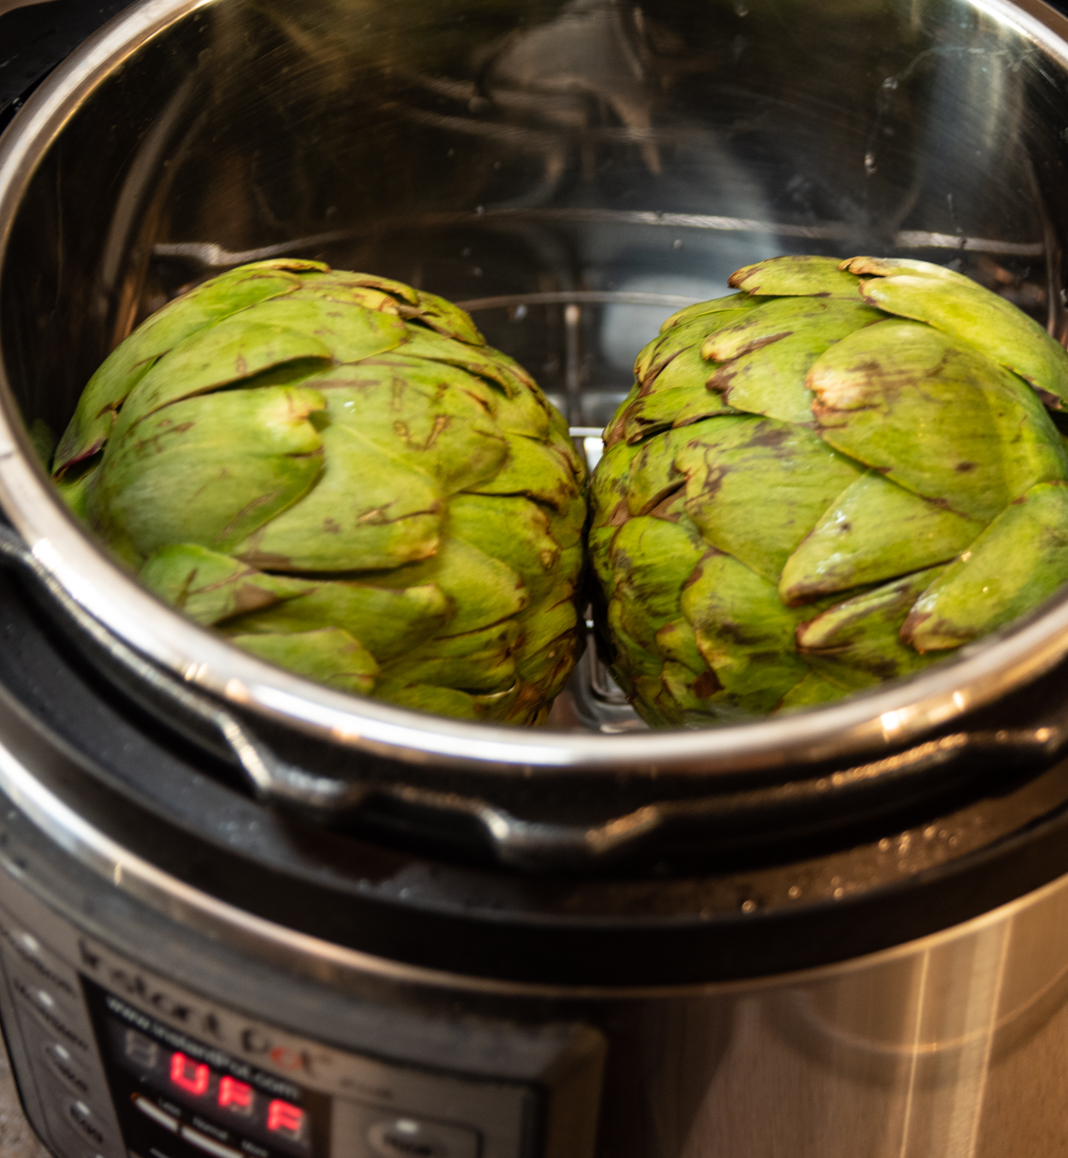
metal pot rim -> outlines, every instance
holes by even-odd
[[[653,776],[757,771],[854,756],[891,745],[897,748],[992,702],[1047,672],[1068,655],[1068,590],[1060,593],[1023,625],[972,647],[923,675],[838,704],[790,717],[714,729],[617,735],[525,731],[437,718],[335,692],[253,658],[164,605],[127,574],[82,532],[35,459],[3,366],[0,361],[0,502],[38,561],[79,604],[118,637],[169,671],[229,702],[330,741],[417,766],[473,766],[495,774],[593,772]],[[168,27],[218,0],[143,0],[108,24],[70,56],[41,86],[15,118],[0,143],[0,263],[5,258],[13,223],[34,171],[76,110],[91,96],[97,84]],[[1038,0],[973,0],[975,7],[1047,52],[1068,71],[1068,21]]]

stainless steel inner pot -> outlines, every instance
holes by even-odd
[[[283,724],[362,755],[420,769],[475,769],[488,779],[597,773],[660,783],[873,759],[911,744],[1046,674],[1068,654],[1068,594],[1060,594],[1027,620],[908,681],[798,716],[714,730],[657,733],[633,728],[627,709],[588,652],[575,695],[546,731],[524,732],[436,719],[330,691],[254,659],[160,604],[87,538],[61,505],[31,451],[26,428],[39,419],[59,433],[94,366],[147,314],[185,286],[240,262],[290,253],[393,276],[464,303],[491,341],[529,365],[593,451],[600,428],[629,387],[633,357],[675,307],[719,294],[736,266],[782,252],[900,254],[952,264],[1007,296],[1065,337],[1063,248],[1068,234],[1068,21],[1036,0],[663,0],[635,5],[600,0],[143,0],[97,34],[50,76],[13,121],[0,152],[0,499],[42,574],[116,642],[249,717]],[[1033,749],[1054,742],[1040,727],[1025,738]]]

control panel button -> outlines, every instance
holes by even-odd
[[[67,1121],[75,1127],[75,1131],[85,1140],[96,1146],[105,1146],[108,1140],[101,1123],[88,1105],[79,1098],[67,1104],[66,1110]]]
[[[131,1099],[134,1106],[143,1114],[168,1130],[174,1133],[178,1132],[180,1123],[178,1118],[168,1113],[148,1098],[141,1094],[134,1094]]]
[[[182,1137],[192,1145],[217,1158],[247,1158],[242,1152],[234,1148],[221,1143],[197,1130],[183,1126],[180,1132]]]
[[[67,1047],[57,1042],[50,1042],[44,1048],[43,1052],[50,1069],[71,1091],[84,1097],[91,1096],[89,1080],[73,1055]]]
[[[466,1128],[407,1117],[392,1117],[374,1122],[367,1131],[367,1140],[374,1153],[382,1158],[477,1158],[479,1149],[479,1134]]]
[[[14,975],[11,979],[11,987],[23,1007],[29,1009],[41,1023],[66,1045],[81,1054],[89,1054],[91,1050],[87,1035],[71,1025],[70,1019],[59,1006],[52,992],[40,986],[28,984],[19,977]]]

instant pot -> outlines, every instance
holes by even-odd
[[[0,68],[9,123],[0,144],[0,593],[0,1013],[25,1112],[56,1158],[1028,1158],[1068,1153],[1068,595],[916,677],[820,710],[717,729],[654,732],[642,726],[590,644],[544,730],[523,731],[443,720],[332,692],[255,659],[161,605],[83,533],[54,494],[33,445],[62,430],[92,369],[143,317],[189,286],[242,262],[292,254],[398,278],[463,303],[492,343],[527,364],[568,417],[577,443],[595,462],[601,429],[629,388],[634,355],[677,307],[720,294],[733,268],[778,253],[909,255],[962,269],[1067,338],[1068,20],[1037,0],[439,0],[402,4],[383,0],[56,0],[0,15],[15,45]]]

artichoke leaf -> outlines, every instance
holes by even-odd
[[[427,584],[398,589],[345,580],[317,582],[270,577],[277,583],[300,583],[301,591],[269,608],[241,615],[225,624],[225,630],[231,634],[292,633],[313,630],[324,625],[338,626],[356,636],[381,664],[406,654],[435,635],[446,623],[451,612],[451,603],[435,584]]]
[[[878,583],[950,560],[962,551],[984,530],[984,524],[937,506],[872,470],[853,481],[836,499],[785,563],[779,586],[780,597],[790,606],[857,586]]]
[[[683,308],[668,317],[660,326],[660,334],[665,333],[669,330],[681,326],[708,315],[736,312],[741,313],[758,306],[761,302],[745,292],[739,292],[716,299],[697,303]]]
[[[799,625],[797,632],[798,647],[817,671],[849,688],[864,688],[887,680],[912,674],[932,662],[901,642],[899,632],[917,598],[945,569],[937,567],[916,572],[832,606],[814,618]]]
[[[170,543],[198,543],[228,554],[250,534],[299,501],[313,487],[322,469],[322,441],[309,416],[324,407],[321,393],[297,387],[272,387],[193,398],[178,402],[143,420],[123,438],[110,441],[106,449],[92,497],[92,517],[103,529],[129,542],[141,560]],[[235,431],[240,433],[243,452],[235,464]]]
[[[475,693],[500,692],[512,687],[516,679],[516,668],[513,653],[519,634],[519,626],[513,619],[463,634],[436,638],[383,666],[383,678],[408,683],[452,687]]]
[[[801,425],[814,425],[815,421],[812,411],[813,395],[806,385],[806,376],[818,357],[833,345],[852,333],[883,319],[885,315],[858,302],[832,301],[826,303],[826,312],[802,320],[790,335],[769,345],[743,354],[719,367],[707,382],[709,390],[720,392],[728,404],[735,409]]]
[[[598,518],[602,525],[612,525],[625,519],[628,511],[627,498],[633,461],[643,448],[620,441],[606,449],[590,482],[591,504],[598,513]],[[680,475],[678,482],[683,482]]]
[[[862,282],[861,292],[866,301],[892,314],[923,322],[973,346],[1047,395],[1047,401],[1061,409],[1068,400],[1068,362],[1059,343],[1037,322],[1012,303],[960,273],[930,263],[906,260],[882,260],[862,257],[851,260],[848,268],[859,275],[877,275]],[[933,292],[932,282],[937,282],[937,292]]]
[[[637,398],[626,413],[623,434],[629,444],[639,443],[650,435],[675,427],[690,425],[705,418],[727,413],[737,413],[720,396],[705,389],[703,372],[694,383],[657,391]],[[703,371],[708,367],[702,362]]]
[[[146,562],[138,575],[142,583],[167,603],[203,626],[211,626],[233,617],[258,612],[300,595],[315,586],[302,581],[267,575],[231,557],[196,544],[174,544],[154,553]],[[296,630],[322,626],[322,620],[315,624],[304,625]],[[281,626],[273,630],[288,630]]]
[[[879,316],[861,302],[846,303],[830,298],[785,297],[768,300],[739,320],[726,326],[710,336],[702,345],[701,352],[706,361],[728,362],[788,338],[804,331],[820,330],[827,326],[830,333],[836,327],[850,333],[858,325],[868,324]]]
[[[961,646],[1005,625],[1037,607],[1068,580],[1068,484],[1059,482],[1038,484],[996,517],[961,557],[949,565],[916,602],[901,631],[902,639],[920,652],[937,651]]]
[[[776,713],[787,714],[839,700],[852,689],[849,685],[844,685],[821,673],[809,672],[799,683],[784,696],[775,709]]]
[[[434,557],[373,576],[376,582],[386,587],[408,587],[435,583],[450,601],[451,614],[444,627],[435,638],[468,634],[502,622],[517,615],[530,604],[529,594],[520,575],[501,560],[457,539],[446,536]]]
[[[518,435],[545,442],[554,440],[560,433],[554,426],[552,408],[543,394],[528,389],[512,397],[503,397],[496,391],[493,403],[493,409],[497,423],[505,433]],[[565,422],[563,437],[569,441]]]
[[[860,278],[842,268],[837,259],[817,256],[793,255],[759,262],[736,271],[729,279],[730,286],[754,295],[797,296],[821,298],[844,298],[855,301],[859,296]]]
[[[517,669],[524,680],[535,681],[541,679],[532,674],[533,669],[543,662],[559,661],[563,646],[574,647],[574,629],[577,625],[578,615],[573,598],[554,600],[551,595],[538,604],[533,604],[521,614],[519,621],[521,630],[517,642],[515,653]]]
[[[75,413],[57,448],[53,468],[57,473],[98,451],[111,432],[116,412],[137,384],[159,359],[192,335],[230,315],[258,302],[296,291],[302,282],[301,274],[326,269],[322,263],[285,259],[252,264],[233,270],[205,282],[165,305],[116,348],[96,371],[80,397]]]
[[[325,627],[317,630],[295,634],[257,634],[232,637],[232,642],[244,650],[278,666],[336,689],[361,695],[369,695],[374,689],[379,668],[372,655],[348,632],[336,627]]]
[[[303,287],[285,299],[266,301],[249,308],[236,318],[220,323],[218,328],[241,324],[258,325],[290,329],[314,338],[325,347],[333,361],[340,363],[355,362],[402,347],[410,330],[401,318],[391,313],[366,308],[354,301],[350,303],[335,300],[309,287]]]
[[[707,548],[681,525],[653,517],[638,517],[630,520],[619,529],[611,548],[611,562],[615,577],[615,597],[629,634],[643,647],[652,648],[657,631],[667,623],[677,618],[681,592]]]
[[[661,337],[654,342],[651,354],[643,360],[640,367],[642,372],[638,380],[643,394],[678,383],[680,367],[676,367],[671,384],[660,380],[679,358],[684,358],[683,367],[700,367],[701,350],[704,344],[728,326],[739,322],[753,312],[748,308],[721,311],[698,316],[692,320],[664,331]]]
[[[605,426],[602,435],[605,451],[610,450],[624,438],[625,419],[630,407],[641,395],[641,383],[635,382],[617,409],[610,422]]]
[[[700,426],[703,435],[678,453],[675,463],[686,478],[686,512],[707,543],[731,555],[776,585],[787,561],[838,495],[862,472],[855,462],[828,447],[820,438],[808,430],[771,419],[748,417],[722,418]]]
[[[305,381],[305,385],[323,391],[330,428],[347,434],[337,434],[327,453],[359,454],[369,441],[398,465],[427,475],[446,496],[494,477],[508,458],[508,442],[491,415],[465,387],[470,377],[457,369],[390,356],[370,363],[334,367]]]
[[[486,695],[475,695],[452,688],[406,682],[403,678],[381,678],[375,689],[376,698],[410,710],[451,717],[456,719],[489,722],[504,722],[519,693],[518,683],[505,691]]]
[[[590,564],[597,579],[600,590],[604,592],[606,600],[611,599],[615,592],[615,577],[611,562],[612,546],[619,528],[615,526],[608,527],[593,527],[589,533],[589,554]]]
[[[615,655],[613,671],[621,687],[629,695],[634,695],[636,682],[644,676],[654,681],[658,680],[661,666],[660,659],[652,649],[635,638],[627,628],[633,624],[633,618],[627,619],[625,603],[617,595],[608,603],[607,620],[611,642]]]
[[[801,614],[782,605],[773,584],[733,557],[712,550],[700,561],[682,594],[681,609],[694,630],[700,652],[722,686],[745,712],[766,715],[808,672],[809,666],[794,648],[794,636]]]
[[[323,268],[325,272],[308,276],[305,280],[305,285],[335,285],[349,288],[355,291],[369,290],[393,299],[396,305],[419,306],[420,292],[407,284],[385,277],[364,272]]]
[[[418,321],[440,334],[474,346],[486,346],[485,338],[475,326],[470,315],[446,299],[436,295],[424,292],[418,292],[415,308],[410,311],[402,311],[405,317]]]
[[[62,500],[75,516],[85,522],[90,522],[93,493],[99,473],[101,461],[98,457],[95,461],[83,460],[65,472],[54,482]]]
[[[552,523],[547,510],[523,496],[457,495],[449,506],[449,534],[488,555],[494,555],[523,578],[532,604],[540,601],[551,592],[560,590],[557,572],[561,557],[561,546],[552,534]]]
[[[362,436],[353,426],[330,424],[321,433],[326,465],[317,484],[301,501],[235,545],[232,552],[244,561],[265,569],[285,571],[361,571],[400,566],[432,556],[439,546],[446,499],[433,480],[399,461]]]
[[[317,338],[281,327],[263,326],[227,318],[205,335],[197,334],[156,364],[134,388],[118,416],[110,442],[123,438],[141,421],[169,405],[251,379],[266,371],[292,363],[303,364],[306,372],[330,361],[329,351]]]
[[[419,327],[408,327],[406,342],[400,352],[411,358],[423,358],[461,369],[497,388],[509,398],[518,398],[524,389],[539,389],[524,369],[499,351],[476,347]]]
[[[818,396],[814,408],[823,440],[910,490],[961,515],[986,522],[1035,483],[1068,477],[1068,458],[1038,397],[1020,380],[984,356],[931,327],[914,322],[889,320],[850,335],[820,357],[809,372],[808,385]]]
[[[567,455],[555,446],[517,435],[508,435],[507,440],[508,456],[500,470],[492,478],[465,488],[470,493],[492,495],[521,495],[545,504],[562,513],[572,507],[575,499],[581,495],[581,478],[576,478]]]
[[[634,516],[643,516],[656,508],[675,492],[679,492],[685,485],[686,477],[676,466],[676,457],[691,443],[698,445],[727,436],[720,430],[721,423],[729,427],[736,422],[750,420],[729,415],[724,415],[672,430],[635,448],[637,452],[630,466],[626,495],[627,510]]]

